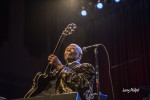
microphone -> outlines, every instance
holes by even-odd
[[[95,48],[101,45],[102,44],[96,44],[88,46],[82,48],[83,51],[87,51],[87,49],[94,48]]]

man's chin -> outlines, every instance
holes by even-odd
[[[71,62],[76,60],[76,59],[72,57],[69,57],[64,60]]]

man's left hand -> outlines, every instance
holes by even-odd
[[[58,70],[62,68],[63,66],[63,65],[59,59],[58,58],[58,57],[53,54],[50,54],[48,57],[48,59],[49,63],[54,65],[54,67],[55,65]]]

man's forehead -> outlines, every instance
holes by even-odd
[[[76,47],[78,46],[74,45],[71,44],[66,47],[68,48],[69,47],[74,48],[78,48]]]
[[[66,47],[69,48],[75,49],[81,54],[83,54],[82,49],[76,44],[71,44]]]

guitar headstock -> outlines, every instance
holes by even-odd
[[[65,29],[62,34],[64,35],[68,35],[72,34],[73,30],[74,32],[77,27],[76,24],[72,23],[68,25]]]

